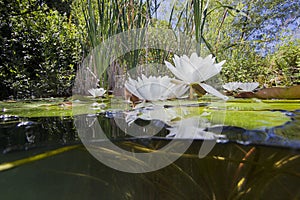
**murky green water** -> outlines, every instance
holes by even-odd
[[[185,153],[178,158],[175,162],[164,168],[151,172],[133,174],[119,171],[106,166],[94,158],[82,143],[74,124],[74,117],[70,114],[72,110],[65,104],[51,102],[39,102],[38,106],[27,104],[20,106],[16,104],[11,108],[9,103],[3,103],[0,124],[0,167],[1,171],[0,188],[1,199],[300,199],[300,193],[300,119],[299,102],[230,102],[220,106],[217,101],[204,106],[200,104],[185,107],[188,111],[187,117],[193,117],[204,110],[210,112],[209,119],[213,121],[206,131],[226,136],[218,139],[217,143],[209,153],[203,159],[198,157],[199,150],[203,143],[202,139],[195,139]],[[173,125],[156,119],[152,127],[159,127],[159,131],[153,136],[147,138],[143,132],[138,135],[132,136],[122,130],[117,123],[125,117],[120,104],[121,109],[114,109],[108,108],[101,111],[92,109],[91,113],[101,113],[96,115],[80,114],[85,119],[96,116],[98,122],[108,138],[113,141],[115,145],[130,152],[151,152],[167,146],[173,138],[180,145],[185,139],[166,137],[170,132],[169,127]],[[102,155],[116,163],[123,163],[124,157],[120,156],[113,156],[115,152],[100,150]],[[94,136],[93,145],[100,147],[106,147],[108,140]],[[150,121],[138,118],[133,122],[141,127],[149,125]],[[216,108],[225,108],[226,112],[222,114],[223,124],[218,123],[220,118]],[[92,123],[87,121],[87,128]],[[48,112],[40,112],[46,108]],[[177,155],[169,154],[170,158]],[[32,110],[36,111],[36,116]]]

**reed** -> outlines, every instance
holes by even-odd
[[[130,30],[142,28],[146,29],[157,26],[159,28],[163,27],[161,21],[157,18],[159,14],[158,11],[160,4],[157,0],[89,0],[81,2],[82,10],[84,17],[86,36],[86,49],[93,49],[102,42],[114,35]],[[181,2],[182,5],[179,6],[175,4],[170,8],[170,16],[167,22],[167,27],[173,30],[174,33],[178,38],[181,33],[189,38],[181,48],[190,50],[190,46],[195,46],[196,54],[205,56],[209,53],[216,57],[222,55],[223,51],[227,49],[225,45],[220,43],[221,38],[220,36],[222,27],[224,25],[229,12],[244,13],[231,6],[225,5],[218,1],[199,0]],[[148,39],[144,31],[139,33],[132,42],[125,44],[124,49],[129,47],[125,45],[134,45],[129,48],[136,49],[127,53],[113,62],[110,66],[109,70],[101,76],[101,85],[107,85],[108,89],[113,89],[116,76],[125,75],[129,70],[137,67],[138,65],[152,63],[159,63],[163,64],[165,60],[170,60],[172,53],[157,49],[142,49],[136,48]],[[221,13],[221,17],[216,20],[214,27],[210,24],[212,19],[217,13]],[[181,52],[185,54],[190,54],[191,52],[182,50]]]
[[[181,32],[186,35],[190,37],[192,43],[196,46],[196,50],[197,54],[205,56],[209,53],[216,57],[220,56],[226,50],[231,47],[231,43],[224,46],[225,45],[220,43],[221,37],[221,31],[225,26],[227,20],[233,20],[231,19],[226,19],[230,16],[231,17],[238,15],[249,18],[246,13],[232,6],[223,3],[219,1],[199,0],[194,0],[192,1],[186,1],[181,5],[179,6],[181,9],[176,12],[176,8],[178,10],[178,6],[174,4],[171,10],[169,21],[169,27],[173,29],[175,33],[176,32]]]
[[[152,17],[151,7],[153,6],[150,0],[146,1],[138,0],[140,1],[128,0],[88,0],[81,2],[82,12],[84,17],[86,38],[85,48],[88,52],[95,48],[104,41],[110,37],[122,32],[134,29],[142,28],[146,28]],[[116,75],[121,75],[130,69],[134,68],[139,64],[140,55],[142,50],[134,50],[134,51],[127,53],[123,56],[112,63],[106,73],[101,75],[100,85],[112,88]],[[130,45],[138,46],[143,39],[144,35],[140,33]],[[97,63],[100,65],[104,63]]]

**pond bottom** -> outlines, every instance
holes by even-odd
[[[249,146],[234,143],[216,144],[210,153],[200,160],[198,153],[203,141],[193,141],[188,150],[177,160],[168,166],[156,171],[145,173],[129,173],[118,171],[106,166],[97,160],[81,145],[77,148],[42,159],[22,165],[12,169],[1,172],[0,187],[1,199],[8,199],[98,199],[206,199],[297,199],[300,195],[299,187],[300,183],[300,155],[298,150],[287,148],[280,148],[257,145]],[[129,140],[116,142],[118,146],[133,150],[142,144]],[[151,142],[144,145],[146,149],[167,145],[168,140],[151,140]],[[5,157],[11,157],[15,153],[5,154]],[[33,148],[31,155],[37,154]]]

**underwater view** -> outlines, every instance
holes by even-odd
[[[66,99],[44,99],[29,103],[25,101],[19,102],[1,102],[2,113],[0,126],[1,148],[1,196],[5,199],[53,199],[57,198],[62,199],[224,199],[295,199],[299,198],[300,130],[300,100],[230,100],[225,103],[207,97],[201,99],[181,102],[179,107],[172,101],[163,109],[168,109],[168,113],[184,111],[186,115],[184,120],[192,119],[199,116],[199,112],[212,113],[204,116],[206,129],[202,130],[209,134],[196,133],[193,140],[186,139],[191,137],[191,126],[185,134],[172,136],[174,126],[172,122],[161,119],[149,119],[149,112],[145,112],[145,108],[139,108],[140,113],[148,114],[148,119],[144,118],[142,114],[129,126],[126,117],[131,111],[121,99],[109,102],[105,99],[90,98],[84,102],[72,103],[79,108],[74,110]],[[175,160],[163,168],[145,173],[129,173],[114,169],[96,159],[95,155],[98,151],[109,162],[114,163],[116,167],[125,163],[121,160],[128,160],[126,168],[139,166],[144,169],[149,168],[151,162],[157,162],[157,158],[150,156],[147,161],[137,159],[134,155],[128,157],[108,148],[111,140],[115,145],[129,152],[142,153],[160,152],[163,159]],[[89,146],[84,146],[82,136],[78,135],[74,121],[84,117],[87,128],[91,127],[92,119],[97,119],[106,137],[98,133],[93,136]],[[182,154],[160,150],[169,145],[172,140],[176,140],[173,146],[181,146],[188,142],[188,146]],[[204,157],[199,156],[199,152],[206,140],[216,143]],[[131,136],[128,132],[133,124],[143,128],[137,132],[141,135]],[[147,135],[155,128],[159,130],[155,135]],[[223,126],[218,126],[220,120],[224,120]],[[88,108],[92,113],[82,113]],[[99,102],[99,107],[95,107],[94,101]],[[73,112],[82,112],[74,117]],[[124,128],[119,124],[128,124]],[[155,109],[146,108],[154,112]]]

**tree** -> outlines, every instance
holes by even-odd
[[[80,61],[80,46],[79,39],[76,27],[69,20],[66,15],[61,15],[58,11],[50,9],[46,3],[36,0],[25,2],[20,0],[14,1],[6,1],[0,1],[1,8],[0,41],[1,45],[0,70],[0,75],[3,80],[0,86],[3,92],[0,96],[2,98],[12,95],[17,98],[35,96],[39,97],[48,96],[59,96],[70,95],[72,82],[77,63]]]

